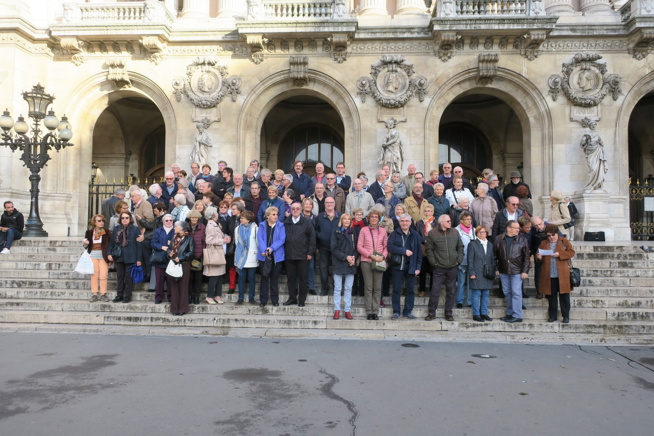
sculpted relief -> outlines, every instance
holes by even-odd
[[[226,95],[231,95],[233,101],[236,101],[237,96],[240,92],[241,79],[237,77],[228,77],[227,67],[219,65],[217,60],[206,58],[197,58],[194,63],[187,67],[187,74],[183,79],[179,78],[174,80],[172,85],[175,91],[177,101],[180,102],[183,94],[187,96],[191,101],[193,105],[199,108],[211,108],[217,106]]]
[[[422,103],[426,92],[427,84],[426,78],[420,76],[412,78],[415,72],[412,64],[407,64],[404,56],[398,55],[384,55],[378,63],[371,66],[371,76],[365,76],[358,79],[357,83],[358,93],[363,103],[369,94],[383,107],[392,108],[396,108],[403,107],[415,94]]]

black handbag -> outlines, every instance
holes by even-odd
[[[393,266],[401,266],[402,264],[402,255],[394,254],[392,254],[390,260],[390,265]]]
[[[563,224],[564,229],[567,229],[573,227],[575,224],[575,220],[571,215],[570,217],[570,221],[567,223]],[[559,209],[561,216],[563,216],[561,210],[561,204],[559,204]]]
[[[271,275],[274,264],[274,260],[273,255],[267,255],[262,266],[262,276],[267,277]]]
[[[572,288],[579,287],[581,284],[581,276],[580,269],[578,268],[574,268],[572,265],[571,261],[569,259],[568,263],[570,271],[570,284]]]
[[[232,241],[228,244],[226,244],[226,248],[225,255],[227,256],[234,255],[236,250],[236,245],[232,238]]]
[[[165,267],[168,261],[168,257],[166,252],[162,251],[153,251],[153,252],[150,258],[150,264],[156,266]]]
[[[601,231],[599,232],[585,232],[584,237],[584,241],[605,241],[605,232]]]
[[[484,264],[483,271],[483,275],[486,279],[493,280],[496,278],[496,272],[489,264],[485,263]]]
[[[116,244],[112,247],[111,254],[111,255],[115,261],[118,258],[122,257],[122,246],[118,244]]]

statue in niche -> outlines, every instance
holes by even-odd
[[[385,125],[388,130],[383,144],[382,145],[382,150],[380,158],[378,162],[383,165],[389,165],[391,169],[391,173],[401,171],[403,160],[403,155],[402,144],[399,132],[396,128],[397,120],[393,118],[389,118],[385,123]]]
[[[402,85],[402,81],[401,78],[397,72],[392,71],[387,73],[384,81],[384,85],[385,91],[391,94],[395,93],[399,90]]]
[[[196,126],[198,133],[195,138],[195,143],[191,152],[191,163],[197,163],[201,166],[207,163],[208,153],[208,148],[213,147],[212,141],[205,129],[205,125],[202,123],[197,123]]]
[[[605,179],[605,175],[608,170],[604,153],[604,147],[602,139],[595,131],[595,126],[591,124],[589,133],[584,135],[581,141],[580,145],[584,152],[587,160],[588,168],[588,177],[585,189],[585,192],[590,192],[602,190]]]

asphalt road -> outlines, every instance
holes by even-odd
[[[428,343],[405,343],[389,341],[274,340],[191,337],[113,336],[21,333],[0,334],[0,435],[85,435],[433,435],[649,435],[654,425],[654,347],[617,347]]]

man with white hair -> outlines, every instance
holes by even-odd
[[[243,184],[249,188],[254,181],[256,180],[256,175],[255,177],[256,169],[251,166],[247,168],[246,172],[243,176],[244,179]]]
[[[301,197],[299,187],[295,184],[293,175],[289,174],[285,174],[282,179],[282,183],[283,187],[282,191],[279,196],[282,196],[286,190],[291,190],[294,194],[294,201],[301,201]]]
[[[161,201],[160,198],[161,198],[162,190],[160,185],[155,183],[149,186],[148,190],[151,195],[147,199],[148,202],[154,207],[155,204]]]
[[[375,175],[376,181],[371,183],[367,191],[372,197],[375,202],[380,198],[384,196],[383,185],[387,179],[385,175],[383,170],[378,170]]]
[[[174,208],[174,197],[178,191],[178,186],[175,180],[175,175],[171,170],[165,174],[164,179],[164,183],[161,183],[160,186],[162,190],[161,200],[168,206],[169,211]]]
[[[369,193],[363,190],[363,182],[357,178],[353,182],[354,191],[346,197],[345,212],[351,216],[352,216],[354,209],[361,208],[365,217],[375,204],[375,201]]]
[[[473,191],[470,183],[469,180],[464,177],[463,176],[463,171],[462,167],[458,166],[456,166],[453,170],[453,178],[449,180],[447,184],[445,185],[446,189],[450,189],[453,187],[454,179],[457,177],[461,177],[463,181],[463,183],[462,187],[467,189],[471,192]]]
[[[171,166],[171,170],[173,173],[175,177],[175,178],[176,183],[179,179],[179,173],[181,169],[181,167],[179,163],[173,163]]]
[[[415,186],[415,182],[416,166],[413,164],[409,164],[407,168],[407,170],[408,174],[401,179],[402,183],[405,185],[407,193],[412,191],[414,186]]]
[[[235,197],[239,197],[244,198],[249,196],[249,191],[248,187],[244,185],[244,180],[243,175],[239,173],[235,173],[233,176],[233,183],[235,184],[226,191],[232,193]]]
[[[412,313],[414,304],[415,290],[415,280],[417,275],[419,275],[422,263],[422,239],[419,233],[415,230],[411,229],[412,219],[410,215],[405,213],[398,218],[400,227],[394,230],[388,238],[388,250],[391,255],[391,262],[393,289],[392,300],[393,311],[392,320],[399,319],[401,308],[401,293],[404,286],[405,292],[405,300],[404,309],[402,314],[405,318],[412,319],[417,319]]]
[[[107,221],[114,215],[115,211],[115,206],[117,202],[123,200],[125,197],[125,190],[122,188],[116,188],[113,195],[107,199],[102,203],[101,212]]]

